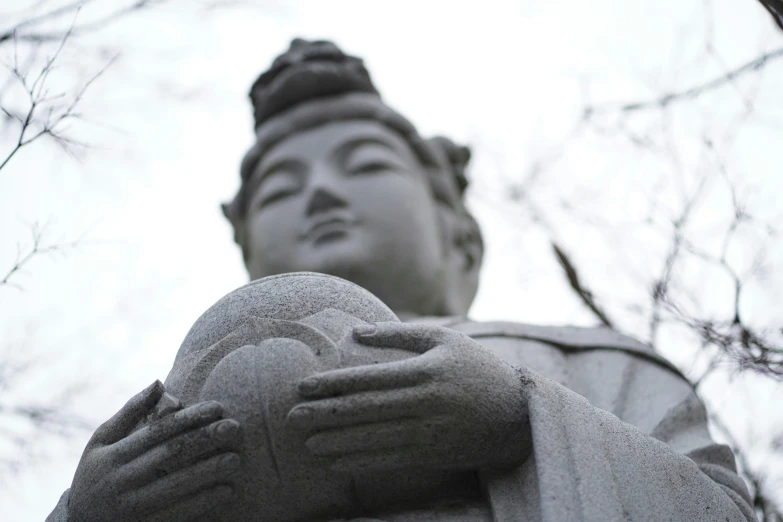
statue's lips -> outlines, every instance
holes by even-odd
[[[339,216],[329,217],[329,218],[316,221],[310,225],[304,233],[300,234],[299,238],[303,241],[319,241],[339,236],[343,234],[352,228],[357,224],[357,220]]]

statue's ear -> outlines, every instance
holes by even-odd
[[[477,291],[478,287],[480,269],[483,261],[484,247],[482,236],[478,224],[470,214],[464,212],[459,218],[454,231],[453,246],[453,252],[449,268],[451,281],[447,292],[446,307],[445,314],[450,315],[465,315],[470,307]]]
[[[466,272],[475,272],[477,277],[483,261],[484,247],[482,235],[478,224],[470,214],[466,213],[461,218],[461,237],[458,238],[458,247],[462,252],[465,262],[465,268]]]
[[[232,225],[234,229],[234,240],[241,247],[243,254],[243,258],[246,262],[248,254],[246,247],[245,234],[245,220],[237,215],[236,200],[230,203],[222,203],[221,208],[224,215]]]
[[[221,203],[221,209],[225,217],[233,224],[233,217],[231,209],[231,204],[229,203]]]

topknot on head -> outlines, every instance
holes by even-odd
[[[253,104],[256,130],[266,120],[304,101],[325,97],[357,92],[379,95],[361,59],[346,54],[332,42],[323,40],[310,41],[296,37],[291,43],[288,50],[276,58],[269,69],[260,75],[251,88],[249,95]]]

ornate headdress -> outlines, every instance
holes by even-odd
[[[257,186],[253,173],[256,165],[266,150],[292,134],[333,121],[370,119],[384,124],[401,135],[410,145],[428,172],[433,190],[457,209],[462,209],[462,197],[467,184],[465,168],[470,158],[470,150],[442,137],[423,139],[410,122],[383,102],[361,59],[344,54],[334,43],[327,41],[308,41],[297,38],[292,41],[288,50],[275,59],[270,69],[260,75],[251,88],[250,97],[253,104],[257,141],[244,158],[241,167],[241,186],[233,202],[223,205],[224,212],[236,228],[244,218],[249,200]]]

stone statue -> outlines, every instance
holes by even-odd
[[[117,414],[98,429],[85,450],[70,489],[65,492],[49,521],[207,521],[293,522],[338,521],[700,521],[755,521],[746,487],[737,474],[731,450],[710,440],[704,409],[685,377],[648,347],[608,329],[543,327],[511,323],[476,323],[465,317],[476,292],[483,251],[481,232],[463,204],[469,150],[443,138],[423,139],[410,122],[383,103],[361,60],[346,55],[331,42],[296,40],[251,87],[258,140],[242,162],[240,193],[223,209],[233,225],[252,282],[224,297],[197,320],[181,346],[165,384],[157,382],[130,400]]]

